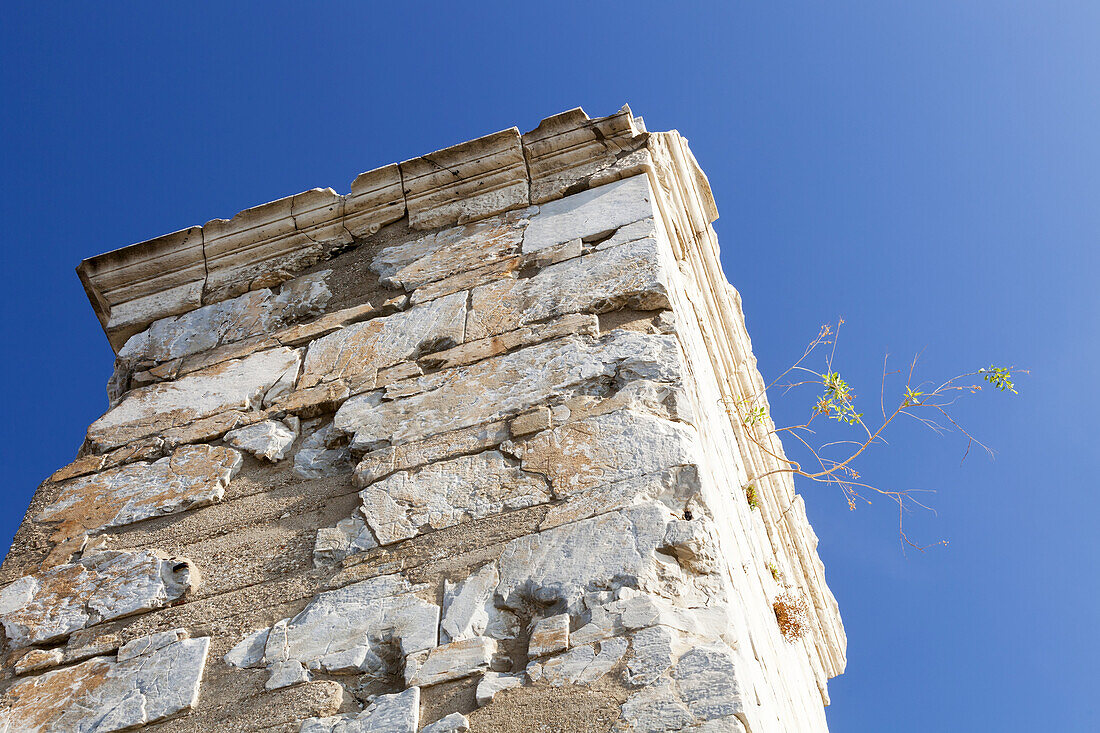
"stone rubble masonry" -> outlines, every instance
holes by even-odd
[[[359,175],[346,194],[314,189],[87,260],[77,270],[117,357],[105,413],[91,425],[77,457],[41,485],[0,571],[0,731],[269,731],[310,733],[558,730],[824,732],[828,679],[844,671],[846,639],[802,503],[786,474],[770,474],[783,447],[772,437],[748,436],[723,407],[762,389],[737,296],[722,274],[712,222],[718,217],[706,178],[678,133],[650,133],[627,107],[595,120],[578,109],[550,117],[525,135],[514,128]],[[782,592],[804,596],[811,612],[806,636],[791,644],[779,633],[771,604]],[[740,489],[753,481],[760,507],[749,507]]]

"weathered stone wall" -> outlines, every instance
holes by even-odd
[[[90,426],[80,456],[41,485],[0,573],[0,617],[6,645],[0,730],[17,731],[412,731],[825,731],[826,681],[844,669],[844,635],[800,500],[786,477],[766,474],[775,461],[729,419],[724,405],[760,388],[736,293],[722,275],[712,223],[717,216],[706,180],[678,133],[650,133],[625,109],[594,121],[578,109],[549,119],[527,135],[510,130],[358,176],[348,196],[317,189],[86,261],[78,272],[118,356],[107,412]],[[784,591],[806,599],[811,612],[805,637],[787,642],[778,629],[771,604]],[[753,480],[760,504],[751,507],[742,489]]]

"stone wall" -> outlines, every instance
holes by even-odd
[[[845,640],[801,500],[784,474],[763,478],[776,461],[729,419],[724,405],[761,388],[736,293],[722,274],[712,222],[718,217],[705,177],[678,133],[651,133],[627,110],[593,121],[578,109],[547,119],[529,134],[510,130],[357,176],[348,195],[317,189],[87,260],[77,269],[117,355],[108,411],[90,426],[79,457],[40,486],[0,573],[0,620],[6,637],[0,730],[13,731],[493,731],[824,731],[827,679],[843,671]],[[784,592],[805,599],[810,610],[806,635],[789,642],[779,632],[772,604]],[[759,501],[749,504],[743,488],[752,481]]]

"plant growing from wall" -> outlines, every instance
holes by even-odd
[[[927,549],[912,542],[904,531],[904,515],[913,507],[929,508],[913,496],[916,490],[889,490],[863,480],[855,465],[869,448],[886,442],[887,429],[899,419],[912,418],[940,435],[955,430],[967,439],[964,459],[975,444],[993,456],[993,452],[965,429],[950,415],[950,409],[961,396],[976,394],[988,386],[997,391],[1016,394],[1014,376],[1028,371],[993,365],[958,375],[940,383],[916,379],[917,357],[903,370],[890,371],[884,358],[877,416],[869,417],[857,406],[856,393],[835,364],[838,337],[844,319],[838,319],[836,326],[825,324],[798,360],[761,391],[738,400],[727,400],[727,408],[756,446],[779,463],[778,467],[751,477],[744,489],[750,505],[755,509],[758,499],[757,485],[761,479],[774,474],[786,473],[839,487],[852,510],[859,501],[871,502],[869,494],[878,494],[896,503],[899,513],[899,534],[904,544],[921,550]],[[778,427],[772,421],[766,393],[779,385],[785,395],[795,389],[812,388],[816,392],[807,417],[801,424]],[[776,437],[789,436],[811,456],[812,466],[785,456]],[[820,443],[819,432],[822,423],[831,423],[853,431],[855,436]],[[820,372],[808,365],[812,356],[826,349]]]
[[[747,502],[751,510],[759,510],[759,498],[754,484],[750,484],[744,489]]]
[[[805,598],[793,591],[787,590],[773,601],[773,609],[780,632],[787,641],[793,643],[805,636],[809,629],[810,620],[808,607]]]

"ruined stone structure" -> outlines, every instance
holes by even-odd
[[[4,636],[1,731],[416,731],[825,731],[826,681],[844,670],[845,636],[800,499],[786,474],[766,475],[777,461],[729,418],[727,405],[761,389],[736,292],[722,274],[712,222],[718,217],[707,181],[679,133],[652,133],[627,109],[591,120],[579,108],[550,118],[525,135],[514,128],[357,176],[348,195],[318,188],[86,260],[77,270],[117,356],[107,412],[90,426],[78,458],[41,484],[1,571],[0,616]],[[787,640],[772,605],[784,594],[807,604],[804,635]]]

